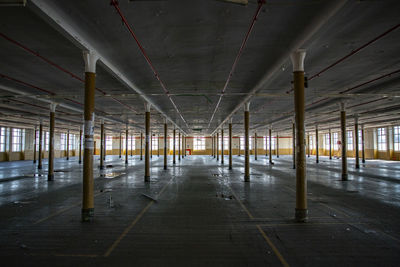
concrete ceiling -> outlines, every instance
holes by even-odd
[[[250,96],[251,129],[262,134],[272,124],[274,131],[290,131],[293,114],[293,95],[291,91],[292,67],[288,56],[292,50],[301,47],[307,50],[305,65],[306,73],[310,80],[306,92],[306,127],[311,131],[317,123],[320,128],[337,127],[339,122],[338,103],[345,100],[350,122],[352,114],[359,114],[361,123],[371,126],[387,123],[398,123],[400,116],[400,59],[399,54],[400,34],[400,1],[310,1],[268,1],[262,7],[229,83],[217,109],[216,105],[245,35],[249,28],[258,6],[257,1],[251,1],[245,6],[214,0],[170,0],[166,1],[146,0],[119,0],[119,8],[131,26],[176,105],[176,109],[164,92],[137,45],[109,0],[79,0],[68,1],[32,0],[24,7],[0,7],[0,99],[1,123],[35,125],[41,116],[47,121],[50,101],[61,103],[57,108],[57,126],[78,128],[81,123],[84,98],[83,82],[84,70],[82,50],[93,49],[101,56],[97,69],[96,118],[104,117],[109,130],[119,131],[127,124],[138,132],[144,127],[144,103],[148,100],[156,105],[152,110],[152,132],[161,132],[165,115],[186,133],[210,134],[231,116],[235,135],[243,133],[243,100]],[[319,75],[314,75],[355,50],[358,51]],[[215,115],[210,123],[214,111]]]

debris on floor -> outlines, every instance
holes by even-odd
[[[142,196],[143,196],[150,199],[151,200],[155,202],[157,202],[159,201],[155,198],[149,195],[142,193],[141,192]]]

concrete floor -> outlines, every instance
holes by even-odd
[[[95,175],[95,219],[93,223],[80,223],[81,184],[82,172],[76,158],[56,160],[55,182],[47,182],[47,176],[40,176],[31,161],[0,162],[0,254],[3,266],[69,265],[138,266],[276,266],[284,265],[301,266],[366,266],[370,265],[397,266],[400,259],[400,167],[398,162],[370,160],[358,170],[353,169],[354,161],[349,160],[349,182],[340,182],[340,160],[321,157],[318,166],[313,157],[308,158],[308,177],[309,223],[297,224],[293,222],[295,202],[295,176],[290,155],[274,159],[275,165],[269,166],[266,156],[259,156],[258,160],[251,159],[251,183],[243,183],[243,169],[244,157],[234,156],[234,169],[230,172],[227,167],[228,156],[223,166],[210,156],[188,156],[166,171],[163,170],[163,157],[152,156],[151,183],[144,184],[144,162],[137,157],[130,157],[130,164],[126,167],[123,159],[108,155],[106,164],[111,165],[101,178],[97,167]],[[47,164],[45,160],[43,173],[46,173]],[[142,194],[154,197],[155,202]]]

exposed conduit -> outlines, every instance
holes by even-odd
[[[179,110],[172,98],[164,83],[161,79],[158,73],[152,63],[145,50],[139,41],[134,32],[128,23],[127,20],[120,9],[116,0],[111,0],[110,4],[113,6],[119,15],[121,17],[122,21],[134,39],[138,46],[144,57],[154,74],[156,78],[159,82],[161,86],[165,93],[184,123],[185,123],[188,129],[189,129],[189,127],[186,121]]]
[[[238,53],[236,57],[229,73],[227,79],[221,92],[221,94],[213,112],[209,122],[208,125],[208,129],[218,109],[223,96],[232,77],[235,70],[240,57],[243,52],[244,49],[248,39],[253,29],[258,16],[261,10],[263,4],[265,4],[265,0],[258,0],[258,6],[256,11],[254,15],[249,28],[242,42]]]
[[[73,78],[83,83],[85,82],[83,79],[64,68],[52,61],[44,57],[37,52],[29,48],[17,41],[9,37],[2,33],[0,33],[0,36],[14,44],[19,47],[32,54],[58,69],[69,75]],[[136,113],[138,112],[133,109],[133,108],[117,99],[113,97],[111,97],[112,99]],[[95,89],[100,92],[104,95],[106,95],[106,93],[102,90],[96,87]]]

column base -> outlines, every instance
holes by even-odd
[[[91,222],[93,221],[94,213],[94,208],[91,208],[87,209],[82,209],[81,218],[82,222]]]
[[[319,160],[316,160],[317,165],[319,162]]]
[[[275,156],[278,158],[279,158],[279,155]]]
[[[48,181],[54,181],[54,174],[49,174],[48,177]]]
[[[104,169],[104,166],[100,166],[99,169],[102,170]]]
[[[362,160],[362,163],[365,163],[365,160]]]
[[[232,166],[229,166],[229,170],[232,170]]]
[[[360,168],[360,165],[356,165],[355,168],[358,169]]]
[[[245,175],[244,178],[245,183],[246,182],[250,182],[250,175]]]
[[[295,221],[301,223],[303,223],[308,221],[308,209],[297,209],[296,207],[295,212]]]
[[[81,164],[82,162],[80,159],[78,163]]]
[[[150,182],[150,176],[144,176],[144,181],[146,182]]]
[[[348,174],[342,174],[342,181],[347,181],[348,179]]]
[[[36,168],[41,169],[42,169],[42,166],[40,165]]]
[[[66,160],[69,160],[69,158],[66,158]]]
[[[167,170],[167,166],[164,166],[164,170]]]

